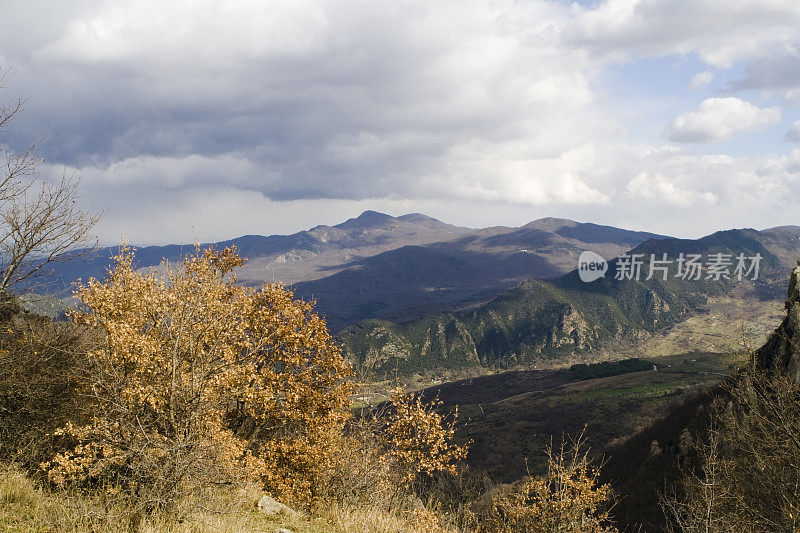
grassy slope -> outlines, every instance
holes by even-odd
[[[181,520],[174,516],[169,520],[156,517],[139,527],[137,531],[144,533],[155,532],[190,533],[240,533],[261,531],[270,533],[285,528],[293,532],[346,533],[424,533],[426,528],[418,527],[398,516],[372,508],[332,508],[323,510],[313,518],[301,516],[293,518],[284,516],[268,518],[258,512],[253,505],[262,494],[255,489],[243,490],[220,489],[205,495],[196,508]],[[44,490],[38,487],[31,479],[12,467],[0,466],[0,531],[26,533],[69,531],[77,533],[111,533],[130,530],[131,524],[125,509],[121,505],[104,506],[100,499]]]
[[[632,341],[612,343],[603,352],[610,357],[623,356],[654,357],[679,353],[683,351],[725,352],[741,350],[743,341],[749,347],[761,346],[785,314],[783,302],[778,300],[745,299],[732,297],[715,297],[708,300],[705,310],[672,325],[657,334],[646,334]]]

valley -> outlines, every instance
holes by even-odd
[[[738,353],[689,352],[680,354],[642,359],[629,359],[610,364],[599,363],[556,370],[515,371],[450,383],[425,389],[422,394],[427,398],[438,397],[443,403],[441,410],[445,414],[457,406],[460,420],[457,436],[463,441],[472,441],[468,460],[470,465],[485,470],[495,479],[512,482],[529,472],[540,473],[546,464],[545,450],[552,442],[558,446],[561,439],[576,439],[583,434],[592,453],[598,456],[608,455],[606,450],[661,418],[690,396],[708,389],[747,361],[747,354]]]

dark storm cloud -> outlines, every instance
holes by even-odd
[[[56,176],[66,164],[79,170],[88,200],[118,218],[108,225],[111,235],[133,221],[150,220],[149,232],[190,225],[192,220],[210,221],[222,228],[245,228],[249,216],[305,219],[286,206],[298,205],[314,216],[328,200],[342,214],[387,203],[411,211],[461,201],[475,212],[488,202],[501,214],[506,203],[519,209],[602,206],[608,210],[631,194],[646,207],[671,198],[687,208],[701,202],[710,221],[715,200],[737,196],[728,189],[756,174],[768,191],[751,201],[767,204],[787,191],[784,182],[797,182],[782,158],[717,160],[727,154],[687,153],[662,145],[661,133],[671,119],[684,116],[684,129],[710,141],[753,130],[731,108],[696,116],[697,95],[669,94],[674,110],[665,124],[664,94],[640,94],[642,123],[657,115],[649,138],[619,118],[627,105],[601,83],[631,57],[691,56],[701,69],[724,69],[735,61],[756,61],[777,47],[789,50],[800,34],[800,9],[796,2],[740,1],[734,10],[728,0],[605,0],[587,8],[570,2],[498,0],[408,0],[386,3],[369,0],[296,0],[292,2],[201,0],[76,1],[67,3],[33,0],[5,9],[0,24],[0,63],[16,72],[3,96],[26,96],[26,110],[0,140],[20,149],[40,138],[40,152]],[[221,207],[212,216],[207,213],[216,200]],[[635,79],[645,92],[653,85]]]
[[[19,120],[11,144],[20,149],[30,138],[41,138],[41,151],[51,163],[75,166],[108,166],[131,158],[182,158],[196,153],[208,157],[236,153],[259,171],[249,176],[217,176],[218,183],[242,183],[275,199],[399,197],[429,194],[432,178],[446,174],[454,151],[467,153],[466,147],[480,139],[482,152],[469,156],[483,159],[499,157],[490,147],[525,138],[527,148],[513,159],[555,158],[590,138],[587,127],[593,121],[587,80],[572,49],[560,49],[548,30],[511,27],[505,17],[517,24],[538,17],[557,21],[565,9],[540,2],[523,9],[516,5],[476,3],[470,10],[455,2],[432,6],[420,1],[400,4],[391,9],[368,2],[333,1],[272,10],[259,3],[233,3],[234,17],[208,3],[97,4],[97,9],[65,11],[62,32],[50,27],[25,47],[9,47],[5,59],[18,65],[15,89],[29,96],[29,107]],[[550,127],[579,121],[588,132],[580,135]],[[502,175],[503,155],[495,166]]]

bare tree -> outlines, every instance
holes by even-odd
[[[727,396],[717,399],[712,416],[712,426],[705,435],[700,434],[692,449],[698,463],[685,468],[678,484],[679,490],[663,499],[662,504],[675,529],[684,533],[762,532],[795,532],[800,530],[800,384],[782,374],[753,367],[743,372],[729,387]]]
[[[65,172],[59,181],[50,181],[40,175],[39,170],[42,160],[37,156],[35,146],[31,145],[24,152],[16,153],[3,144],[0,136],[0,157],[4,165],[0,171],[0,291],[4,291],[43,272],[47,265],[71,259],[98,243],[89,233],[100,217],[82,210],[78,204],[78,180],[75,175]],[[22,109],[23,100],[18,100],[12,104],[0,106],[0,133]],[[0,88],[4,88],[9,75],[0,71]]]

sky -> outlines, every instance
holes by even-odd
[[[578,2],[531,0],[394,0],[295,0],[291,2],[203,0],[92,1],[14,0],[4,4],[0,21],[0,66],[6,74],[0,104],[23,98],[26,106],[13,122],[0,131],[0,142],[13,151],[36,143],[45,179],[75,172],[80,178],[81,201],[87,209],[104,213],[97,230],[102,243],[158,244],[221,240],[247,234],[290,233],[322,224],[336,224],[369,209],[396,215],[417,211],[462,226],[520,225],[547,215],[684,237],[697,237],[722,229],[800,224],[800,2],[789,0],[593,0]]]

